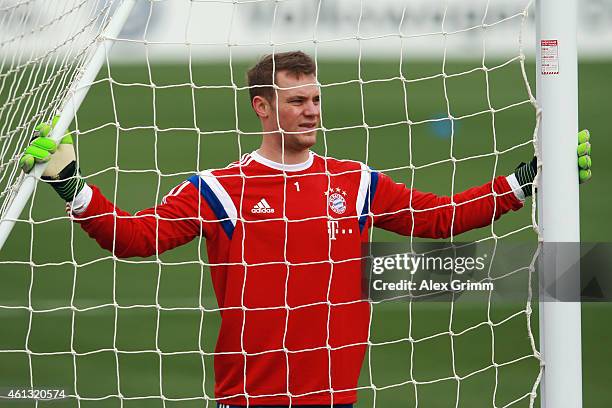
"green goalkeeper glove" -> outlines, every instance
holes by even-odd
[[[577,152],[578,156],[579,176],[579,182],[582,183],[586,182],[592,178],[591,166],[592,162],[591,157],[591,153],[590,134],[588,130],[584,130],[578,133],[578,145]]]
[[[592,161],[591,156],[590,134],[588,130],[583,130],[578,133],[577,162],[579,170],[579,183],[583,183],[588,181],[592,177],[591,168]],[[528,164],[522,163],[515,169],[515,175],[526,197],[531,196],[532,194],[532,187],[537,171],[537,158],[533,157],[532,161]]]
[[[68,131],[61,140],[59,146],[54,141],[48,137],[54,127],[59,119],[59,116],[55,116],[50,125],[47,123],[42,123],[35,127],[36,132],[35,136],[20,159],[19,166],[24,172],[29,173],[36,163],[49,162],[43,173],[42,179],[47,182],[52,186],[62,199],[66,201],[72,201],[77,194],[81,191],[85,183],[81,177],[79,170],[76,165],[76,156],[72,137]]]

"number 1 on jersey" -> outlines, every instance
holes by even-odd
[[[300,192],[300,186],[298,181],[297,180],[294,184],[296,188],[297,192]]]

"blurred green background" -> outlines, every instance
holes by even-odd
[[[219,323],[203,242],[198,241],[148,259],[115,260],[66,217],[63,205],[49,187],[41,185],[0,254],[0,388],[27,387],[59,387],[82,398],[37,404],[41,407],[199,407],[214,404],[201,398],[214,396],[212,356]],[[465,73],[443,79],[441,63],[407,62],[400,68],[408,83],[398,79],[360,84],[356,62],[322,61],[319,66],[325,132],[320,132],[316,153],[362,161],[418,189],[447,195],[511,172],[519,162],[531,160],[535,109],[527,102],[508,109],[501,108],[529,100],[518,61],[484,73],[478,61],[446,63],[446,74]],[[179,65],[157,64],[149,66],[112,65],[90,92],[72,127],[79,129],[78,149],[82,173],[122,208],[131,212],[157,204],[167,191],[197,170],[221,167],[259,146],[259,124],[249,105],[248,89],[233,90],[229,65]],[[358,407],[384,406],[463,407],[505,406],[518,399],[513,407],[529,406],[529,394],[539,371],[539,361],[533,356],[524,304],[473,303],[452,309],[448,303],[391,303],[374,305],[371,342],[384,344],[370,346],[362,372]],[[594,181],[581,187],[582,241],[610,242],[610,224],[607,209],[611,198],[607,179],[612,163],[603,159],[611,144],[607,127],[611,62],[580,63],[580,126],[590,128],[593,139]],[[610,304],[583,304],[583,391],[585,407],[610,407],[612,402],[609,384],[610,341]],[[534,241],[529,200],[524,210],[507,215],[493,226],[462,235],[462,241],[509,234],[504,240]],[[399,77],[400,65],[389,62],[363,62],[360,77],[365,81]],[[233,64],[234,84],[243,88],[246,65]],[[378,230],[373,235],[378,242],[406,239]],[[34,402],[0,400],[0,406],[35,406]],[[446,119],[448,108],[454,117],[476,114],[452,123]],[[530,322],[537,342],[537,306]],[[534,66],[526,67],[535,94]],[[532,254],[525,254],[524,264],[528,266]],[[502,62],[486,62],[490,69]],[[487,99],[496,111],[492,116]]]

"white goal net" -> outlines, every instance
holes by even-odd
[[[78,162],[87,184],[96,185],[117,206],[131,213],[159,204],[169,191],[197,172],[226,166],[259,147],[262,130],[251,108],[245,73],[262,55],[300,49],[315,59],[321,92],[321,123],[314,151],[322,156],[359,161],[414,189],[448,196],[513,172],[518,162],[531,160],[540,115],[530,85],[535,68],[529,57],[534,44],[531,1],[469,0],[339,0],[209,0],[137,1],[120,35],[107,37],[102,33],[121,2],[108,0],[1,0],[0,5],[0,212],[3,222],[25,177],[18,167],[19,157],[32,137],[35,126],[63,110],[96,49],[110,39],[115,45],[105,49],[102,67],[69,127],[75,136]],[[62,406],[199,406],[215,406],[214,373],[215,344],[221,320],[210,272],[204,237],[171,251],[145,258],[121,259],[99,248],[72,220],[51,188],[39,182],[0,253],[0,368],[0,399],[15,390],[63,390]],[[536,343],[537,323],[532,251],[518,258],[492,259],[480,281],[495,282],[497,290],[484,291],[466,301],[422,301],[404,297],[369,300],[370,324],[355,406],[517,407],[537,405],[542,361]],[[530,198],[522,210],[450,241],[478,241],[492,248],[511,242],[537,244],[535,209]],[[370,229],[370,242],[417,243],[419,238]],[[497,294],[506,288],[522,288],[507,299]],[[243,395],[256,405],[258,396],[245,389]],[[282,395],[298,399],[288,388]],[[296,309],[285,303],[288,314]]]

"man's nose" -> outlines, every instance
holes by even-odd
[[[309,116],[318,116],[320,113],[320,108],[318,104],[313,101],[308,101],[305,106],[304,115]]]

